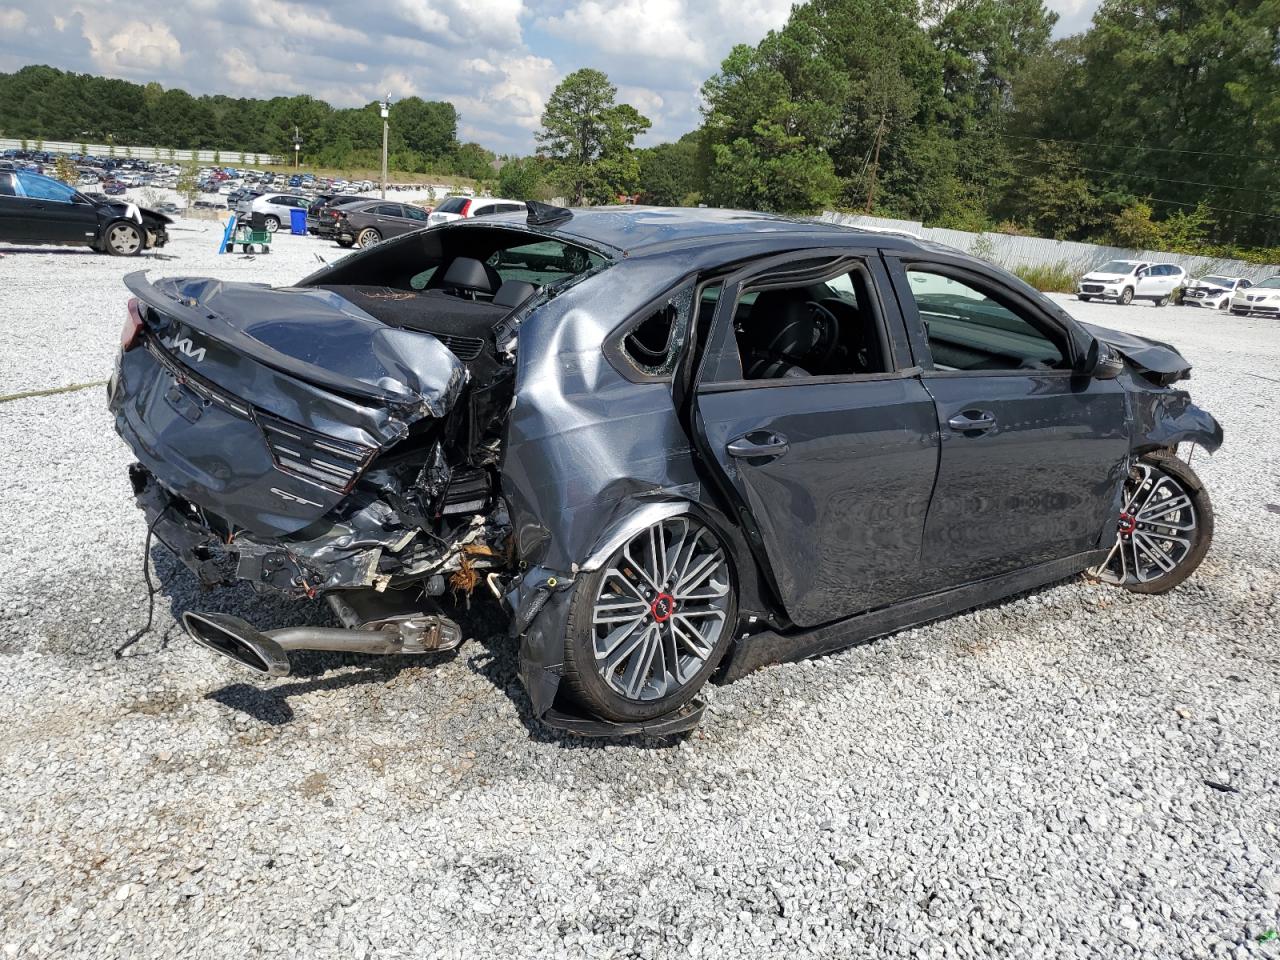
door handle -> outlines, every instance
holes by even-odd
[[[959,432],[980,431],[987,431],[994,427],[997,422],[994,414],[987,411],[969,410],[950,418],[948,424],[952,429]]]
[[[728,443],[726,450],[732,456],[742,458],[754,458],[765,457],[774,458],[784,455],[789,449],[789,443],[784,436],[766,431],[754,431]]]

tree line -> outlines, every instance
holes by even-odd
[[[582,70],[563,81],[543,118],[542,156],[521,165],[525,181],[539,164],[545,180],[574,196],[597,200],[638,192],[647,203],[712,205],[804,214],[832,208],[868,212],[965,230],[990,230],[1276,261],[1280,244],[1280,2],[1276,0],[1103,0],[1088,31],[1061,40],[1051,38],[1057,18],[1040,0],[815,0],[794,7],[788,22],[756,45],[735,47],[704,86],[702,126],[672,143],[624,152],[606,118],[615,107],[606,77]],[[583,125],[561,107],[595,102],[598,123]],[[638,114],[622,125],[623,131],[648,127]]]
[[[257,152],[292,158],[295,133],[301,140],[301,157],[311,165],[336,168],[378,167],[381,156],[382,121],[377,101],[355,108],[339,108],[307,95],[261,99],[211,95],[193,96],[184,90],[59,70],[48,66],[28,66],[12,73],[0,73],[0,131],[9,138],[152,145],[182,149],[225,150],[224,163],[234,164],[240,152]],[[494,154],[476,143],[460,143],[457,137],[458,114],[452,103],[409,97],[391,103],[388,159],[395,170],[411,173],[448,173],[475,178],[491,177]]]

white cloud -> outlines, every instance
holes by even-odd
[[[25,27],[27,23],[27,16],[23,11],[17,10],[0,10],[0,30],[11,31],[15,32]]]
[[[703,64],[710,54],[701,37],[690,33],[691,22],[687,14],[685,0],[583,0],[560,16],[547,19],[544,25],[548,30],[562,37],[588,41],[603,52]]]
[[[137,19],[124,24],[121,28],[105,38],[86,29],[85,34],[90,43],[95,64],[105,73],[123,72],[128,75],[151,71],[171,70],[181,66],[185,58],[181,45],[169,28],[162,23],[148,23]]]

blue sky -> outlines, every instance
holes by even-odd
[[[31,62],[185,89],[193,92],[265,97],[308,93],[342,107],[364,103],[386,94],[452,100],[461,113],[460,135],[500,152],[530,152],[545,99],[564,75],[584,65],[604,70],[619,88],[619,97],[654,120],[648,143],[677,137],[698,124],[699,87],[735,43],[753,43],[786,21],[792,0],[364,0],[358,5],[327,0],[105,0],[74,0],[54,5],[27,0],[0,0],[0,71],[10,71]],[[1084,29],[1098,0],[1046,0],[1061,16],[1059,35]]]

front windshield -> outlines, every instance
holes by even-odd
[[[1272,276],[1255,285],[1255,289],[1259,288],[1280,289],[1280,276]]]
[[[1234,282],[1232,279],[1218,276],[1206,276],[1199,281],[1205,284],[1223,287],[1231,287]]]
[[[1132,271],[1136,265],[1135,263],[1121,260],[1115,260],[1109,262],[1098,268],[1094,272],[1106,274],[1119,274],[1126,275]]]

